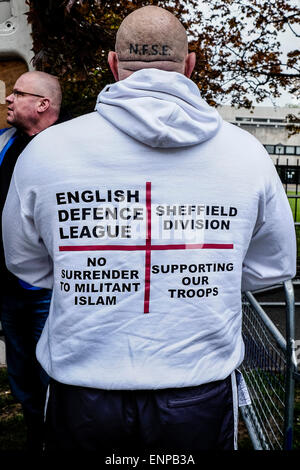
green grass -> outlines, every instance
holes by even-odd
[[[291,208],[293,216],[295,222],[300,222],[300,197],[298,199],[293,198],[289,198],[289,201]],[[287,194],[287,196],[294,196],[297,194],[294,192],[289,191]],[[298,194],[299,196],[300,194]]]
[[[300,198],[299,199],[289,198],[289,201],[293,216],[294,221],[296,222],[300,222]],[[300,226],[295,226],[296,231],[297,245],[297,250],[298,256],[299,258],[300,252]],[[289,191],[286,196],[290,196],[297,195],[295,192]],[[300,196],[300,194],[298,192],[299,197]]]
[[[26,431],[21,406],[20,404],[16,403],[10,392],[7,376],[7,372],[5,367],[1,367],[0,370],[0,451],[25,451]]]

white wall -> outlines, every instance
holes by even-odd
[[[27,63],[29,71],[34,69],[30,60],[33,58],[32,46],[31,27],[27,22],[27,17],[26,13],[29,9],[28,5],[25,4],[25,0],[0,0],[0,58],[22,58]]]

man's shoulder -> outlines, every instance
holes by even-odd
[[[262,173],[265,167],[267,174],[273,164],[272,159],[263,145],[256,137],[249,132],[237,126],[226,121],[224,121],[220,131],[216,137],[217,147],[222,150],[233,165],[236,165],[245,171],[249,171],[254,168],[259,168]]]
[[[71,119],[66,121],[60,122],[49,127],[44,130],[37,135],[33,140],[36,145],[47,140],[52,139],[59,138],[66,139],[69,135],[74,137],[76,135],[83,135],[86,131],[92,124],[95,119],[96,112],[92,112]]]
[[[36,164],[46,172],[49,168],[50,164],[52,168],[59,162],[65,162],[68,155],[71,151],[72,154],[77,151],[83,139],[86,139],[87,132],[93,127],[92,122],[94,113],[89,113],[48,127],[36,135],[26,147],[19,158],[16,167],[17,171],[27,171],[27,168],[31,168]]]
[[[16,128],[12,127],[8,127],[0,129],[0,136],[4,134],[8,134],[12,135],[16,132]]]
[[[223,121],[223,127],[226,132],[232,134],[236,135],[235,136],[247,141],[255,143],[259,143],[259,141],[249,132],[236,125],[224,120]]]
[[[242,146],[245,152],[249,152],[258,151],[263,153],[267,153],[265,149],[261,142],[253,135],[249,132],[237,126],[226,121],[223,121],[222,132],[219,136],[226,140],[228,146]]]
[[[8,130],[10,128],[2,128],[4,129],[0,129],[0,136]]]
[[[3,149],[7,149],[7,145],[9,145],[9,142],[12,142],[11,139],[14,135],[16,131],[16,128],[12,127],[8,127],[10,128],[6,128],[0,129],[0,150],[2,153]]]
[[[69,129],[79,128],[82,126],[83,130],[84,129],[94,120],[97,113],[96,111],[92,111],[94,112],[87,113],[73,118],[62,122],[59,122],[50,127],[49,127],[53,132],[57,130],[61,131]]]

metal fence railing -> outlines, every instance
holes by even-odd
[[[295,352],[294,297],[293,283],[287,280],[283,285],[286,302],[286,339],[282,335],[252,294],[248,291],[243,298],[243,336],[245,347],[245,357],[241,367],[241,371],[246,381],[251,399],[252,404],[240,408],[241,412],[254,448],[258,450],[292,450],[293,437],[294,393],[295,382],[299,377]]]
[[[293,216],[296,233],[297,241],[297,249],[298,253],[297,260],[297,275],[296,273],[297,282],[300,278],[300,168],[299,159],[298,157],[295,163],[294,157],[290,158],[287,157],[285,160],[277,158],[275,163],[275,167],[279,176],[286,193],[289,200]]]
[[[294,223],[295,227],[300,226],[298,211],[299,210],[300,212],[300,203],[299,198],[300,200],[300,195],[292,195],[288,194],[287,196],[290,201],[293,201],[293,204],[291,204],[291,208],[293,215]]]
[[[285,162],[281,161],[279,164],[279,159],[277,158],[275,166],[286,192],[291,190],[298,194],[300,189],[300,172],[299,157],[296,162],[288,158],[285,159]]]

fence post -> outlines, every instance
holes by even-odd
[[[294,338],[295,332],[295,316],[294,318],[295,311],[294,290],[293,285],[291,280],[284,282],[284,287],[286,298],[286,363],[285,392],[285,406],[284,429],[284,450],[291,450],[293,442],[293,428],[294,406],[295,373],[297,369],[297,366],[295,354],[295,342]]]
[[[299,180],[298,182],[299,178],[299,159],[297,159],[297,163],[296,178],[296,195],[298,195],[298,188]]]

